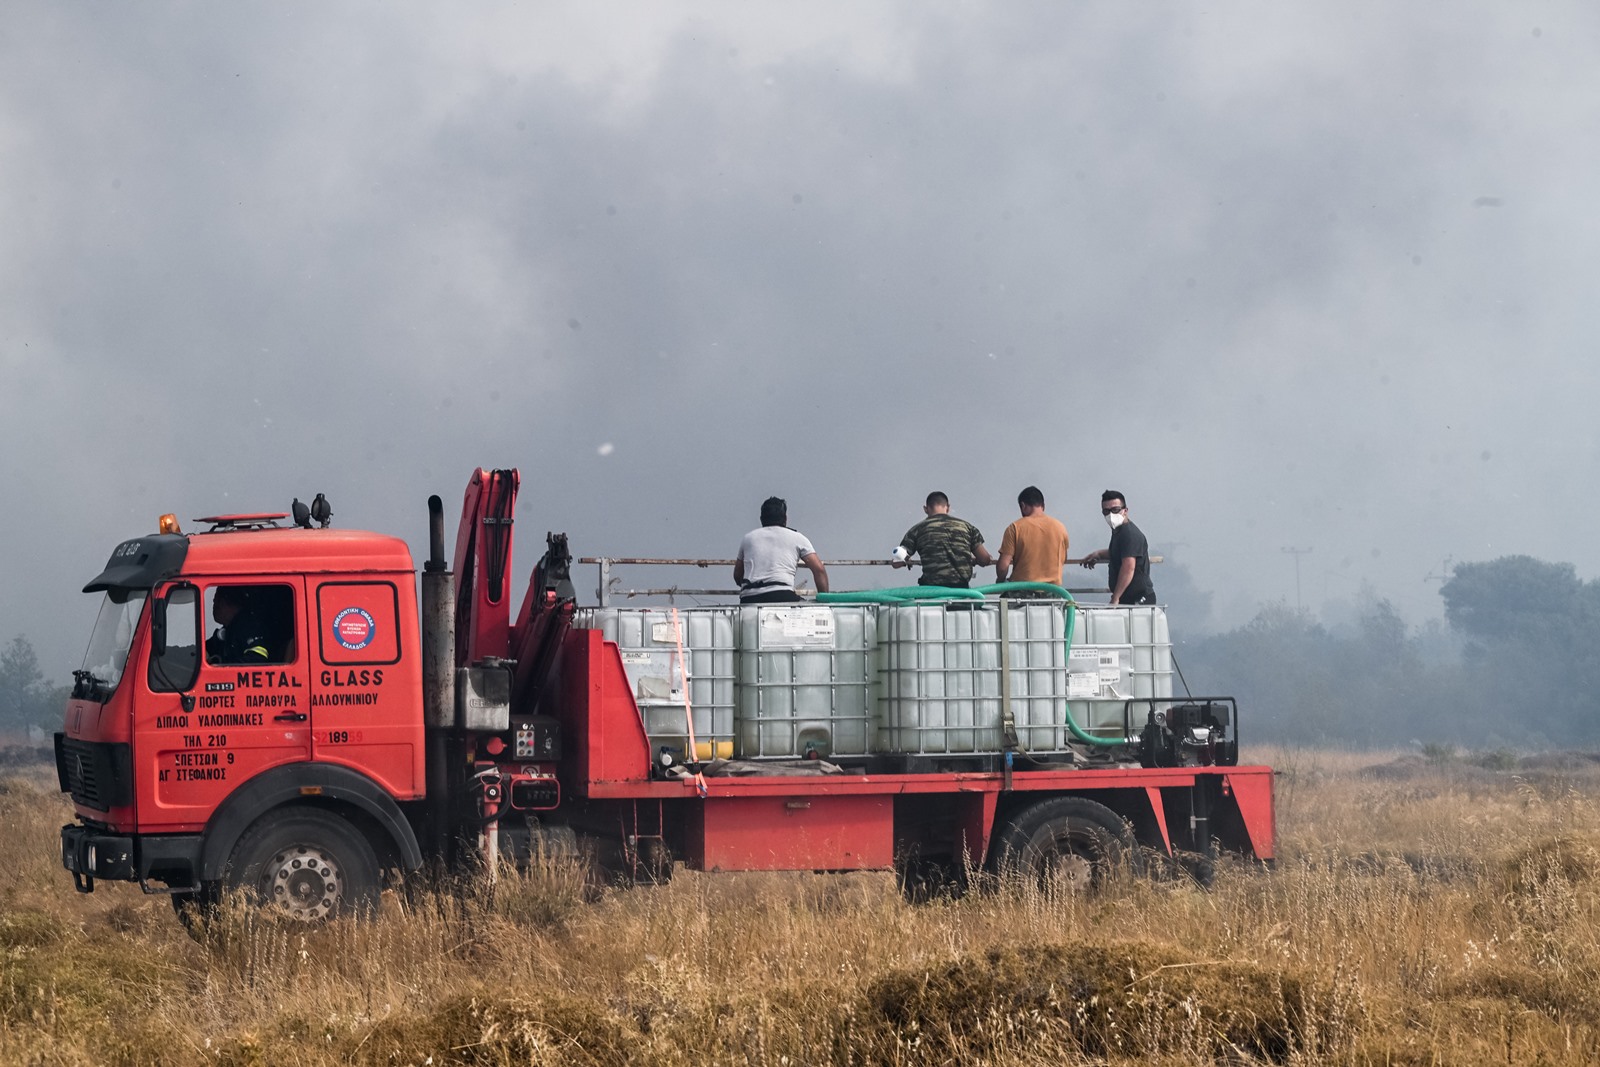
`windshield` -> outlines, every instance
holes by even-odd
[[[79,683],[78,688],[110,694],[122,677],[132,640],[149,591],[112,588],[105,593],[83,662],[83,669],[75,674]]]

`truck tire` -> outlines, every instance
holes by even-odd
[[[304,807],[272,811],[250,826],[237,842],[224,875],[224,888],[241,891],[260,905],[301,923],[319,923],[336,916],[371,913],[378,904],[380,871],[375,851],[364,835],[346,820],[320,809]]]
[[[1012,815],[996,839],[994,868],[1001,880],[1048,891],[1090,892],[1101,888],[1116,870],[1138,858],[1129,824],[1104,805],[1081,797],[1056,797],[1031,805]]]

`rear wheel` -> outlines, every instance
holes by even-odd
[[[1100,888],[1119,867],[1137,857],[1129,824],[1105,806],[1082,797],[1058,797],[1036,803],[1016,813],[997,837],[994,868],[1003,880],[1048,891],[1089,892]]]
[[[251,901],[298,922],[317,923],[336,916],[375,910],[378,901],[380,873],[376,854],[364,835],[347,821],[320,809],[304,808],[270,813],[251,826],[236,844],[224,878],[224,887],[243,891]]]

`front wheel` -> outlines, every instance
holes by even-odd
[[[224,877],[224,887],[243,891],[252,902],[302,923],[318,923],[339,915],[370,912],[377,907],[380,875],[376,853],[364,835],[347,821],[328,812],[312,808],[299,808],[269,813],[253,824],[237,842]]]
[[[1001,879],[1048,891],[1088,892],[1100,889],[1118,868],[1137,857],[1132,833],[1126,821],[1103,805],[1082,797],[1057,797],[1036,803],[1014,814],[996,840],[994,868]]]

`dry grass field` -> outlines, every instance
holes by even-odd
[[[586,892],[580,873],[558,866],[412,902],[389,900],[382,919],[296,933],[244,910],[225,913],[202,943],[187,937],[164,901],[119,884],[79,897],[56,859],[56,830],[69,814],[46,768],[9,770],[0,781],[0,1060],[10,1064],[914,1064],[1592,1064],[1600,1061],[1600,764],[1578,759],[1297,751],[1250,752],[1279,767],[1279,866],[1271,872],[1223,863],[1211,892],[1183,882],[1125,879],[1096,897],[998,892],[910,907],[887,875],[679,876],[666,888]]]

